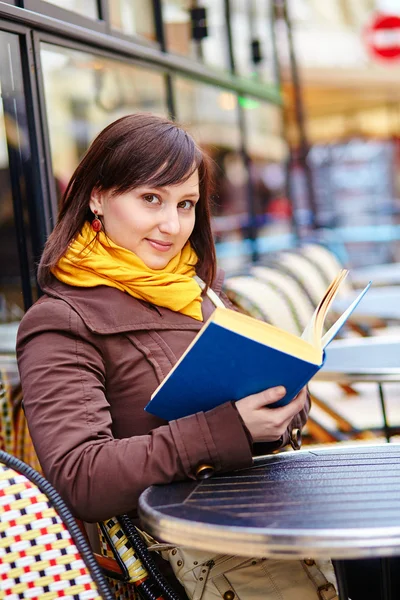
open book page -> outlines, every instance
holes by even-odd
[[[348,275],[348,270],[342,269],[338,274],[336,278],[331,282],[319,304],[313,314],[301,337],[316,348],[322,350],[321,341],[324,323],[326,316],[331,305],[339,290],[341,284]]]
[[[324,349],[331,341],[333,339],[355,309],[366,293],[371,286],[372,282],[370,281],[367,285],[346,310],[338,319],[334,324],[322,338],[322,348]]]

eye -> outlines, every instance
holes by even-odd
[[[189,200],[186,200],[179,202],[178,206],[179,208],[183,208],[185,210],[190,210],[195,207],[196,202]]]
[[[143,197],[146,203],[153,205],[160,203],[160,200],[158,196],[154,194],[145,194]]]

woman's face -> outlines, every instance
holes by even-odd
[[[92,212],[97,211],[97,215],[101,216],[107,236],[116,244],[134,252],[150,269],[164,269],[170,260],[180,252],[188,240],[193,230],[195,222],[195,206],[199,198],[199,178],[197,169],[185,182],[158,188],[144,186],[136,188],[129,192],[114,196],[109,192],[101,192],[93,191],[90,202]]]

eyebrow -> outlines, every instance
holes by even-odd
[[[190,192],[188,193],[183,193],[182,196],[186,197],[184,198],[189,198],[200,199],[200,194],[195,192]],[[153,190],[160,191],[165,191],[165,188],[170,186],[148,186],[149,191]],[[148,187],[143,185],[138,187]]]
[[[190,193],[188,194],[183,194],[184,196],[188,198],[192,198],[199,199],[200,197],[200,195],[196,193]]]

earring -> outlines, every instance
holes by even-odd
[[[102,230],[102,224],[98,216],[97,215],[97,210],[94,211],[95,218],[92,220],[91,225],[92,228],[96,233]]]

